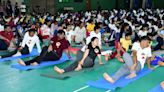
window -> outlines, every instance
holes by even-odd
[[[70,0],[59,0],[60,3],[66,3],[70,2]]]

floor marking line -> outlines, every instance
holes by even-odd
[[[111,92],[111,90],[107,90],[106,92]]]
[[[82,87],[72,92],[78,92],[85,89],[89,87],[89,85]]]

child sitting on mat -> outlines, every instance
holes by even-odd
[[[67,49],[68,49],[69,45],[69,43],[65,38],[65,32],[63,30],[59,30],[56,37],[55,35],[51,40],[51,44],[48,46],[43,47],[41,54],[35,58],[31,60],[24,62],[24,61],[20,59],[18,63],[23,66],[27,66],[30,65],[35,66],[43,62],[50,61],[55,61],[60,59],[64,50]]]
[[[31,29],[26,32],[22,42],[21,46],[17,48],[17,49],[13,51],[9,51],[8,53],[1,56],[1,58],[9,57],[13,56],[17,56],[26,55],[31,53],[33,49],[35,44],[36,44],[38,52],[40,53],[41,51],[40,42],[38,37],[36,33],[36,30],[35,29]]]
[[[76,61],[74,63],[67,67],[63,69],[61,69],[56,66],[54,67],[54,71],[55,71],[60,74],[62,74],[66,72],[75,71],[79,71],[83,68],[90,68],[94,66],[94,63],[97,56],[98,56],[99,62],[99,64],[103,64],[101,60],[101,53],[100,49],[98,45],[99,45],[98,43],[99,41],[97,37],[93,37],[91,40],[91,41],[88,45],[85,51],[84,52],[81,50],[79,50],[76,57]]]
[[[152,52],[151,54],[151,49],[149,45],[149,40],[150,40],[149,38],[144,36],[144,37],[141,38],[140,42],[135,42],[132,47],[132,57],[130,54],[126,53],[123,54],[123,58],[125,62],[125,64],[123,64],[123,66],[118,69],[118,70],[112,77],[110,76],[106,73],[103,74],[105,80],[106,80],[111,83],[115,83],[118,80],[123,76],[129,75],[126,77],[129,79],[136,77],[137,76],[136,72],[137,73],[143,69],[147,59],[147,62],[151,62]],[[151,68],[150,63],[148,63],[148,67],[151,69],[154,69],[154,67],[152,67]]]
[[[126,36],[120,39],[120,43],[117,44],[116,49],[110,56],[108,55],[105,56],[106,61],[108,61],[109,56],[110,58],[111,59],[112,59],[116,57],[120,62],[124,62],[122,58],[120,57],[124,54],[123,53],[128,51],[130,46],[131,46],[132,42],[131,41],[131,33],[127,33],[124,35]]]

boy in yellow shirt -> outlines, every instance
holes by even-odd
[[[117,47],[119,48],[115,48],[117,49],[110,55],[110,59],[114,59],[116,57],[120,62],[124,62],[122,58],[120,57],[124,54],[123,53],[128,51],[130,46],[132,45],[131,37],[131,33],[127,33],[126,32],[125,37],[121,38],[119,43]],[[108,60],[108,56],[107,55],[105,59]]]
[[[87,37],[90,36],[90,32],[93,31],[94,31],[95,24],[93,20],[92,21],[91,19],[87,25],[86,29],[87,29],[86,37],[87,35]]]
[[[131,34],[127,33],[124,38],[121,38],[120,41],[121,46],[126,50],[124,51],[128,51],[129,50],[129,46],[132,45],[131,36]]]

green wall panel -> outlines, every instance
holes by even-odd
[[[116,7],[116,1],[114,0],[91,0],[91,9],[95,10],[96,8],[97,10],[99,5],[101,6],[101,9],[108,9],[108,10],[112,9]],[[98,3],[99,3],[99,4],[98,4]]]

